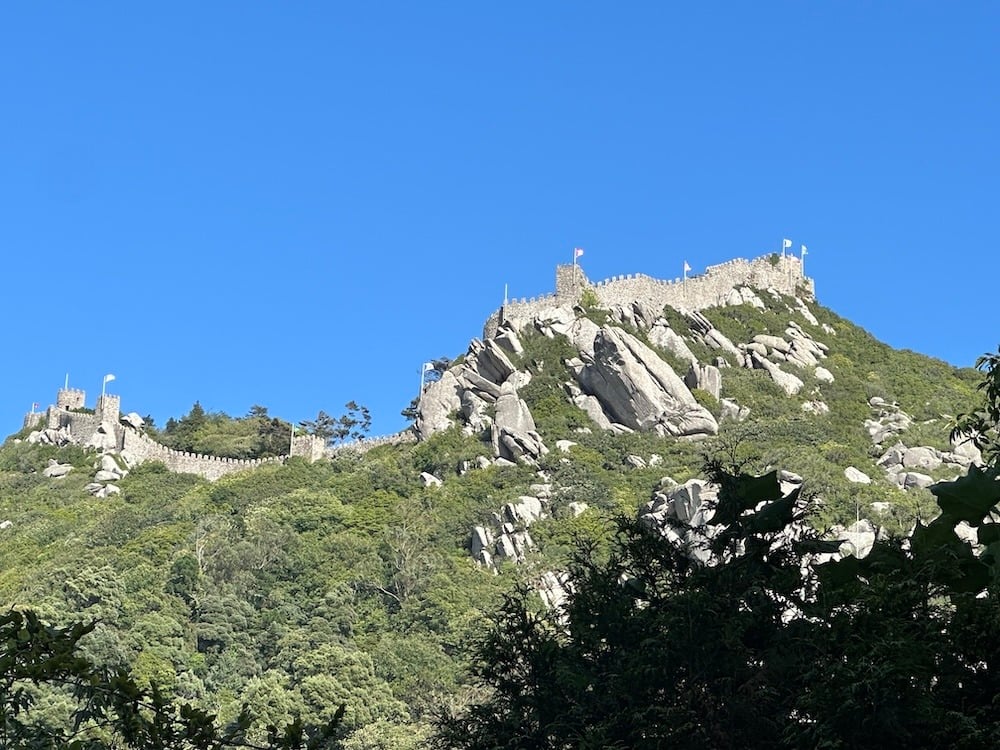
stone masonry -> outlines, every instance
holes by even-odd
[[[814,281],[803,274],[801,261],[797,256],[770,254],[749,261],[741,258],[706,268],[704,273],[686,279],[662,280],[642,274],[621,275],[597,282],[589,282],[579,265],[557,265],[555,293],[530,299],[512,300],[491,315],[484,327],[484,339],[493,338],[502,321],[509,321],[519,327],[548,309],[571,306],[577,303],[586,289],[592,290],[602,306],[627,305],[637,301],[659,311],[666,305],[680,310],[695,311],[724,304],[729,291],[745,286],[761,289],[773,289],[784,294],[815,298]]]

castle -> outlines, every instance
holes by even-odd
[[[141,425],[128,417],[122,418],[120,411],[120,396],[104,393],[98,400],[96,408],[91,412],[85,408],[85,391],[63,387],[57,394],[56,402],[45,410],[25,415],[24,428],[58,431],[69,442],[82,445],[99,445],[104,448],[116,450],[128,456],[130,462],[161,461],[169,470],[180,473],[192,473],[214,481],[225,475],[254,468],[269,463],[283,463],[289,455],[257,459],[234,459],[175,450],[158,443],[142,431]],[[324,441],[311,435],[297,435],[292,438],[289,456],[303,456],[312,463],[324,455]]]
[[[740,258],[708,267],[704,273],[684,279],[662,280],[642,274],[621,275],[597,282],[589,281],[580,267],[574,264],[558,265],[556,271],[556,287],[554,293],[530,299],[510,300],[490,316],[484,327],[484,339],[493,338],[502,322],[510,322],[519,327],[552,308],[570,306],[577,304],[585,291],[591,290],[601,307],[624,306],[639,302],[655,310],[662,310],[665,305],[692,312],[711,307],[734,303],[729,294],[741,287],[772,289],[787,295],[803,295],[811,300],[815,295],[813,280],[804,275],[801,259],[792,255],[780,255],[775,253],[756,258],[750,261]]]
[[[740,303],[739,295],[733,293],[741,287],[773,290],[788,295],[815,299],[814,281],[804,275],[801,258],[773,253],[750,260],[740,258],[706,268],[704,273],[683,279],[661,280],[642,274],[623,275],[592,283],[577,264],[557,265],[555,292],[535,298],[508,301],[491,315],[484,326],[484,339],[493,338],[502,323],[509,322],[519,327],[555,308],[571,307],[579,303],[585,292],[590,292],[601,307],[627,306],[637,302],[656,311],[666,306],[692,312],[710,307]],[[234,459],[174,450],[158,443],[146,434],[135,420],[120,415],[120,397],[103,393],[93,411],[85,409],[85,391],[67,388],[58,390],[56,402],[44,411],[25,415],[24,428],[59,431],[70,442],[83,445],[99,445],[125,453],[131,462],[161,461],[170,471],[195,474],[212,481],[228,474],[255,468],[268,463],[281,463],[291,456],[301,456],[311,461],[346,450],[362,451],[378,445],[413,441],[416,434],[408,429],[396,434],[327,449],[322,440],[310,435],[293,436],[289,455],[259,459]]]

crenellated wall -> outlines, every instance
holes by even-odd
[[[406,429],[391,435],[363,439],[326,448],[325,455],[332,457],[347,453],[364,453],[374,448],[386,445],[396,445],[417,442],[417,437],[412,429]]]
[[[46,415],[46,427],[52,429],[67,428],[70,434],[79,438],[79,442],[82,443],[97,430],[101,423],[101,416],[96,413],[72,412],[56,406],[49,406]]]
[[[815,296],[813,280],[803,275],[801,259],[792,255],[769,254],[749,261],[741,258],[708,267],[704,273],[684,279],[662,280],[642,274],[621,275],[597,282],[589,282],[578,266],[557,266],[556,293],[529,299],[512,300],[491,315],[484,327],[484,338],[493,338],[501,322],[508,321],[520,327],[551,308],[571,306],[578,302],[585,289],[591,289],[602,306],[628,305],[636,300],[658,311],[666,305],[680,309],[695,311],[724,304],[725,297],[734,289],[745,286],[761,289],[772,288],[787,295],[801,295],[811,299]]]
[[[210,481],[214,481],[226,475],[255,468],[265,464],[282,463],[286,457],[275,457],[259,459],[238,459],[224,458],[201,454],[178,451],[159,444],[147,436],[131,428],[124,428],[123,451],[140,463],[147,461],[161,461],[169,470],[179,473],[187,473],[199,475]]]
[[[131,459],[137,463],[153,460],[163,462],[171,471],[196,474],[212,481],[229,474],[254,468],[266,463],[283,463],[289,456],[272,457],[261,459],[234,459],[174,450],[163,445],[121,421],[119,396],[105,393],[99,398],[95,414],[70,410],[85,408],[85,391],[61,388],[57,396],[57,404],[48,407],[46,411],[25,415],[25,427],[52,429],[65,429],[72,443],[86,444],[102,424],[114,431],[116,449],[131,453]],[[312,463],[324,456],[325,442],[313,435],[296,435],[290,447],[292,456],[302,456]],[[378,440],[372,440],[373,445],[364,448],[374,447]],[[388,440],[398,436],[389,436]]]

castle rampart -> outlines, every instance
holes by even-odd
[[[240,459],[226,458],[175,450],[162,445],[133,429],[125,428],[123,450],[139,463],[147,461],[160,461],[171,471],[179,473],[189,473],[199,475],[210,481],[214,481],[228,474],[253,469],[265,464],[282,463],[286,457],[276,457],[257,459]]]
[[[734,289],[745,286],[761,289],[772,288],[784,294],[814,297],[814,282],[803,274],[801,261],[797,256],[772,254],[751,260],[739,259],[708,267],[705,273],[685,279],[661,280],[642,274],[619,275],[596,283],[587,280],[579,266],[557,266],[557,293],[536,298],[510,301],[490,316],[484,327],[484,338],[494,337],[501,322],[508,321],[519,327],[537,316],[544,316],[546,309],[570,306],[578,302],[585,289],[591,289],[602,307],[628,304],[637,301],[659,311],[666,305],[679,309],[695,311],[724,304],[727,296]]]
[[[397,445],[416,442],[417,438],[413,430],[405,429],[395,434],[363,439],[326,448],[325,454],[330,457],[351,453],[364,453],[372,449],[386,445]]]
[[[266,463],[283,463],[289,456],[282,456],[257,459],[235,459],[174,450],[157,442],[145,434],[121,421],[120,396],[104,393],[98,400],[97,408],[92,412],[75,410],[85,409],[85,391],[72,389],[60,389],[57,395],[57,403],[48,407],[44,412],[34,412],[25,416],[25,427],[64,430],[72,443],[86,444],[102,426],[113,431],[115,448],[131,455],[129,459],[139,464],[145,461],[162,461],[170,471],[195,474],[212,481],[228,474],[255,468]],[[324,456],[324,440],[311,435],[295,435],[290,446],[292,456],[302,456],[312,463]]]

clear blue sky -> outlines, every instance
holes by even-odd
[[[370,406],[376,434],[404,427],[399,412],[416,393],[422,360],[461,354],[509,286],[512,297],[550,292],[556,265],[583,246],[582,266],[593,280],[625,272],[677,277],[685,259],[695,268],[779,249],[783,236],[809,247],[805,270],[815,278],[819,301],[889,342],[965,366],[1000,344],[996,295],[1000,266],[996,237],[1000,187],[1000,4],[993,2],[574,2],[10,3],[0,8],[0,296],[5,324],[0,385],[0,433],[14,433],[33,401],[49,404],[66,375],[94,401],[108,372],[126,410],[152,414],[159,424],[186,413],[197,399],[206,409],[242,416],[254,403],[294,422],[340,411],[350,398]]]

